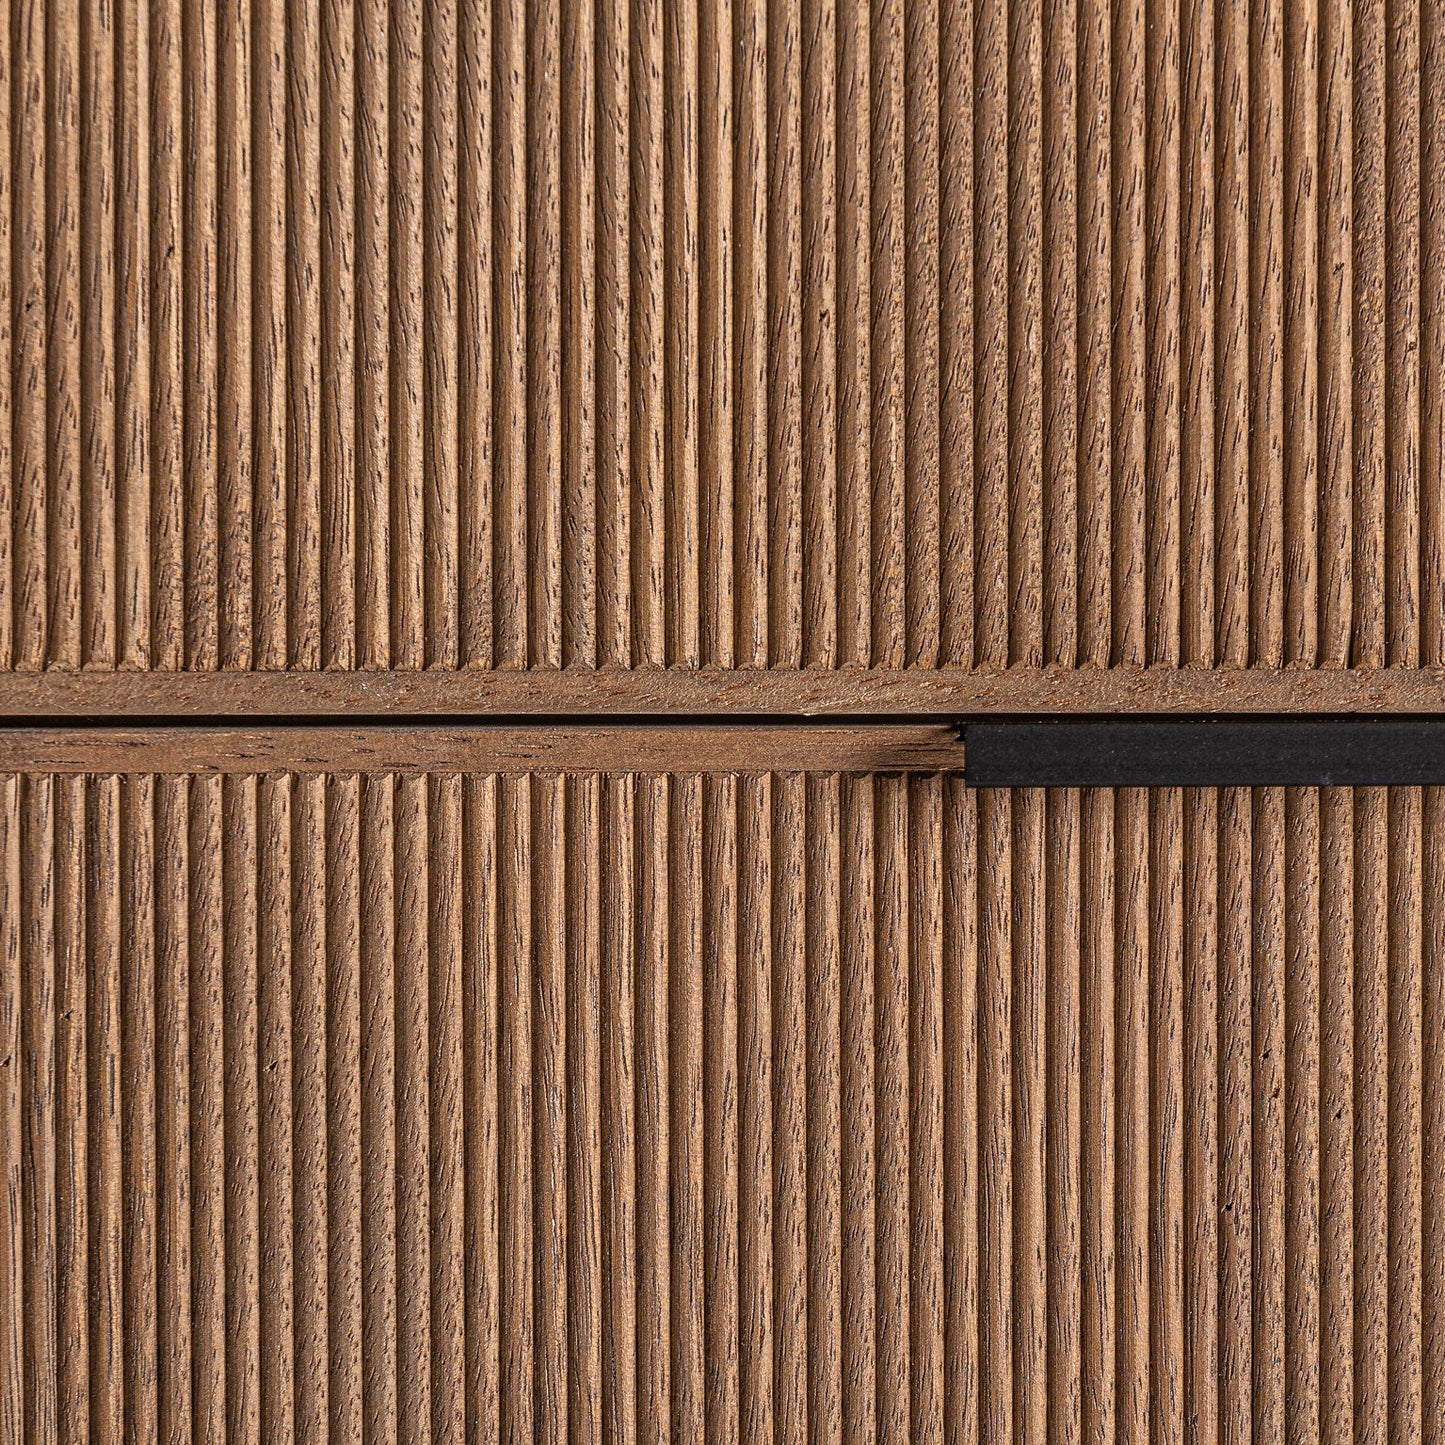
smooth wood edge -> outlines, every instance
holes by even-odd
[[[827,726],[767,725],[447,726],[114,727],[0,728],[0,773],[77,774],[125,774],[466,772],[470,773],[595,772],[856,772],[935,771],[961,768],[964,753],[954,728],[939,724]]]
[[[719,713],[729,715],[970,715],[1048,713],[1445,713],[1445,669],[1023,669],[769,670],[193,672],[0,672],[0,717],[125,716],[353,716],[385,713],[567,716]]]

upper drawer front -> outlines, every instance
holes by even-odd
[[[487,0],[202,8],[52,0],[19,6],[2,41],[0,258],[9,301],[0,354],[0,667],[224,669],[935,667],[1131,664],[1415,666],[1445,657],[1441,484],[1445,49],[1428,32],[1433,6],[1325,7],[1322,22],[1195,5],[970,6],[895,0],[768,8],[761,0],[493,5]]]

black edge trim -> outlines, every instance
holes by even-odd
[[[962,725],[965,781],[973,787],[1305,786],[1402,786],[1445,785],[1445,719],[1386,719],[1156,720],[1144,721],[1055,720],[970,722]]]

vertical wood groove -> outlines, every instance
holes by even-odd
[[[0,668],[17,669],[962,668],[980,666],[1413,667],[1440,662],[1441,536],[1441,39],[1430,4],[1311,0],[1244,11],[1199,0],[988,0],[739,0],[402,3],[229,0],[213,14],[79,0],[19,5],[4,35],[0,263],[12,301],[0,333]]]
[[[982,1439],[1004,1432],[1098,1439],[1127,1424],[1169,1440],[1258,1430],[1338,1439],[1427,1436],[1439,1389],[1440,919],[1441,799],[1434,789],[970,790],[956,776],[811,774],[4,776],[0,790],[0,1127],[13,1145],[0,1203],[13,1227],[0,1267],[0,1410],[22,1439],[64,1438],[63,1418],[103,1440],[209,1422],[235,1436],[376,1429],[423,1438],[531,1437],[626,1442],[652,1431],[754,1442],[782,1428],[833,1440]]]

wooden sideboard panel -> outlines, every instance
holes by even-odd
[[[7,1439],[102,1438],[266,1433],[424,1438],[741,1439],[931,1440],[1182,1435],[1426,1438],[1445,1416],[1445,1212],[1445,792],[1421,791],[971,792],[955,774],[924,773],[229,773],[201,776],[5,774],[0,784],[0,1431]]]
[[[352,0],[304,8],[17,0],[0,43],[0,268],[10,302],[0,334],[0,671],[843,669],[964,673],[997,667],[1412,668],[1445,664],[1445,385],[1445,51],[1435,6],[1265,7],[953,4],[922,0],[769,7],[756,0],[574,4]]]

